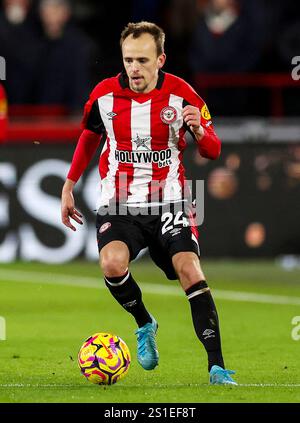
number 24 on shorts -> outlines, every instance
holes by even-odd
[[[161,222],[165,222],[162,227],[162,235],[171,230],[177,225],[181,225],[185,227],[189,226],[188,219],[184,216],[183,215],[183,211],[178,211],[174,217],[174,214],[170,212],[166,212],[162,214],[161,218]]]

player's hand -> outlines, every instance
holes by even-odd
[[[183,118],[185,122],[190,128],[198,140],[200,140],[204,135],[204,130],[202,126],[201,125],[201,119],[200,110],[196,107],[189,105],[188,105],[184,107],[182,112]]]
[[[73,191],[63,189],[62,193],[61,202],[61,215],[62,223],[66,226],[70,228],[71,230],[76,231],[75,227],[71,222],[70,218],[82,225],[83,221],[81,220],[82,216],[75,208],[74,198],[72,192]]]

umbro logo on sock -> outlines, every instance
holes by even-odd
[[[211,338],[211,337],[215,337],[215,331],[211,329],[206,329],[203,333],[202,335],[204,336],[204,339]]]
[[[136,302],[138,301],[134,300],[132,301],[131,301],[127,303],[123,304],[123,307],[127,309],[128,308],[130,308],[138,303]]]

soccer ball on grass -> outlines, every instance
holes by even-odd
[[[96,333],[88,338],[81,347],[78,356],[78,363],[82,374],[92,383],[102,385],[111,385],[115,383],[126,375],[129,369],[131,358],[129,349],[125,342],[118,336],[108,333]]]

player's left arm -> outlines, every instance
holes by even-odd
[[[183,105],[184,105],[182,113],[184,122],[187,129],[196,141],[198,146],[198,150],[201,156],[214,160],[220,156],[221,150],[221,142],[214,129],[209,111],[205,103],[195,92],[191,90],[189,101],[185,100]]]
[[[184,122],[185,122],[188,127],[188,128],[198,143],[202,140],[205,134],[204,129],[201,124],[201,116],[199,108],[191,105],[189,104],[184,107],[182,113]]]
[[[184,121],[188,127],[189,131],[191,132],[197,143],[199,152],[203,157],[208,158],[213,160],[217,159],[220,155],[221,151],[221,142],[214,130],[211,120],[205,119],[202,114],[207,113],[206,117],[210,116],[207,108],[205,104],[202,106],[201,111],[198,106],[193,106],[189,104],[183,108],[183,117]]]

